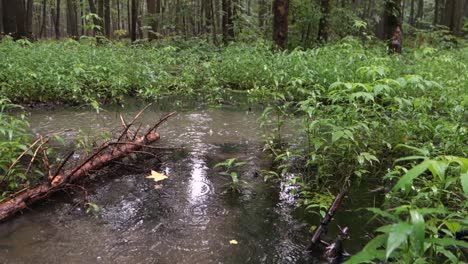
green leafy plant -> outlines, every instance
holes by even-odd
[[[239,161],[238,162],[236,158],[232,158],[216,164],[213,168],[217,168],[219,167],[224,169],[220,174],[230,177],[230,182],[224,185],[224,193],[241,193],[244,188],[249,187],[248,182],[239,178],[239,174],[237,170],[246,164],[246,162]]]

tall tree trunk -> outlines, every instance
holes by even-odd
[[[147,7],[149,19],[149,25],[151,29],[149,33],[148,34],[149,39],[152,40],[157,38],[157,29],[158,31],[157,18],[156,1],[154,0],[147,0]]]
[[[0,33],[4,32],[3,23],[3,0],[0,0]],[[3,36],[0,36],[0,41],[2,37]]]
[[[120,29],[118,30],[122,29],[121,22],[121,15],[120,0],[116,0],[117,10],[117,29]]]
[[[260,31],[263,35],[264,34],[266,25],[267,7],[265,0],[259,0],[258,3],[258,9],[259,7],[258,14],[258,19]]]
[[[97,14],[97,11],[96,6],[94,0],[88,0],[89,5],[90,9],[90,12],[94,14]],[[95,35],[99,35],[101,33],[101,29],[99,28],[95,28],[93,34]],[[100,21],[96,19],[93,19],[93,24],[96,26],[100,26]]]
[[[212,34],[213,44],[217,45],[218,44],[217,33],[217,12],[215,11],[216,9],[215,0],[210,0],[211,4],[211,9],[212,27]]]
[[[111,38],[112,33],[111,30],[111,13],[110,0],[104,0],[104,17],[105,33],[107,38]]]
[[[26,29],[27,35],[28,37],[32,37],[32,33],[33,15],[33,0],[27,0],[27,4],[26,19]]]
[[[131,35],[131,5],[130,0],[127,0],[127,26],[129,35]]]
[[[411,0],[410,5],[410,11],[409,24],[413,26],[415,25],[415,3],[414,1],[416,0]]]
[[[85,33],[84,22],[85,22],[83,17],[84,15],[84,0],[80,0],[80,19],[81,31],[81,35],[85,35]]]
[[[383,21],[384,33],[383,37],[386,41],[387,40],[391,39],[397,27],[401,28],[401,0],[385,0]]]
[[[278,49],[287,49],[288,33],[288,22],[289,4],[289,0],[274,0],[273,9],[273,40]]]
[[[68,33],[69,37],[76,38],[78,37],[78,32],[77,17],[77,13],[76,0],[67,0],[67,15],[68,13],[67,21],[69,25],[68,26]]]
[[[137,37],[137,30],[138,10],[138,0],[131,0],[131,40],[132,42],[136,41]]]
[[[104,19],[104,0],[97,0],[97,5],[98,3],[97,9],[98,11],[97,12],[98,16],[102,19]]]
[[[422,19],[424,15],[424,0],[418,0],[418,11],[416,15],[416,20],[418,21]]]
[[[463,0],[449,0],[451,1],[446,1],[444,12],[444,16],[443,23],[445,26],[449,27],[452,33],[458,35],[460,34],[462,24],[463,12],[464,5]]]
[[[439,22],[439,17],[440,15],[439,16],[440,11],[439,13],[440,7],[440,0],[435,0],[434,15],[433,25],[437,25]]]
[[[55,22],[55,35],[58,40],[60,37],[60,4],[61,0],[56,0],[56,5]]]
[[[43,0],[42,7],[42,21],[40,30],[39,35],[39,37],[43,37],[46,29],[47,17],[46,11],[47,9],[47,0]]]
[[[329,33],[329,25],[330,5],[330,1],[328,0],[321,0],[321,17],[319,22],[319,26],[317,40],[320,42],[328,41]]]
[[[225,44],[229,42],[234,40],[234,31],[233,20],[232,5],[232,1],[230,0],[222,0],[222,23],[223,41]]]
[[[3,12],[3,25],[4,33],[8,35],[12,35],[12,36],[16,35],[17,30],[16,27],[16,7],[17,3],[16,0],[3,0],[2,4]]]
[[[27,20],[27,12],[25,4],[23,0],[19,0],[21,1],[16,1],[16,29],[17,29],[16,33],[16,37],[18,38],[27,37],[27,35],[28,37],[26,24]]]

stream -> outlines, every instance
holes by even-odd
[[[178,114],[160,127],[161,138],[154,146],[176,147],[169,151],[164,151],[159,164],[155,158],[137,159],[136,168],[117,165],[111,176],[97,175],[90,185],[86,185],[88,201],[100,206],[100,213],[86,213],[86,208],[82,204],[82,195],[76,190],[70,190],[53,196],[46,202],[37,205],[11,220],[0,224],[0,263],[220,263],[322,263],[317,260],[307,260],[303,252],[310,238],[309,229],[311,224],[318,225],[318,218],[301,212],[295,208],[293,196],[288,192],[291,188],[285,183],[275,187],[263,181],[256,171],[270,168],[270,161],[262,151],[262,142],[258,118],[261,112],[233,107],[215,108],[193,107],[178,110]],[[144,106],[136,104],[124,108],[114,107],[98,113],[88,109],[65,108],[33,110],[29,118],[33,132],[45,135],[57,131],[67,130],[63,136],[66,142],[87,135],[94,135],[102,131],[117,131],[121,128],[119,116],[121,111],[128,121]],[[351,209],[363,206],[371,206],[376,197],[366,191],[356,193],[346,202],[348,210],[343,210],[337,216],[337,223],[351,228],[353,240],[346,244],[346,249],[351,252],[358,250],[366,239],[364,229],[366,214]],[[250,183],[240,195],[223,194],[224,186],[231,180],[212,168],[216,164],[230,158],[235,158],[246,163],[240,172],[240,178]],[[170,109],[153,106],[144,113],[141,120],[145,124],[154,124],[162,114],[167,113]],[[169,177],[159,187],[153,180],[145,178],[152,169],[164,173]],[[336,227],[330,227],[330,234],[336,233]],[[368,186],[363,185],[362,190],[368,190]]]

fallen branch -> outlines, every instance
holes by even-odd
[[[328,225],[330,223],[336,212],[340,206],[342,201],[344,197],[347,192],[349,183],[348,178],[347,178],[340,192],[335,198],[333,202],[329,208],[325,216],[318,227],[315,229],[311,240],[311,244],[308,249],[310,249],[317,245],[317,244],[321,242],[320,237],[321,239],[322,234],[325,232]]]
[[[61,163],[55,175],[47,182],[20,192],[0,204],[0,221],[4,220],[27,208],[30,205],[45,198],[71,184],[104,167],[113,161],[120,159],[133,152],[137,152],[141,149],[148,146],[158,140],[161,136],[155,130],[159,125],[175,113],[168,114],[161,118],[158,123],[148,130],[141,136],[136,137],[134,140],[126,142],[120,141],[134,122],[148,106],[147,106],[135,116],[131,122],[126,126],[116,142],[108,142],[102,145],[99,149],[95,150],[93,154],[87,158],[79,165],[60,174],[60,171],[71,155],[68,155],[64,162]]]

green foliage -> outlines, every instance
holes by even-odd
[[[24,115],[20,112],[15,115],[8,112],[18,106],[14,105],[7,99],[0,97],[0,200],[11,191],[16,189],[29,182],[25,175],[25,169],[23,166],[19,165],[9,170],[10,166],[22,152],[26,151],[28,147],[28,142],[30,142],[30,137],[27,131],[28,125]],[[32,151],[28,151],[26,155],[33,155]]]
[[[459,263],[459,261],[466,261],[463,250],[468,247],[468,243],[463,240],[456,240],[456,232],[468,229],[467,199],[468,195],[466,183],[468,168],[468,159],[459,157],[447,156],[440,156],[433,159],[426,158],[421,162],[408,170],[402,167],[398,166],[388,175],[387,179],[400,178],[386,198],[388,207],[385,211],[375,208],[369,209],[387,224],[378,228],[377,232],[382,233],[376,237],[360,252],[352,257],[347,263],[360,263],[391,259],[397,263]],[[413,160],[413,158],[400,160]]]
[[[229,193],[233,194],[237,193],[238,194],[242,192],[243,188],[250,186],[246,181],[239,178],[239,174],[238,170],[247,163],[245,162],[239,162],[236,158],[232,158],[216,164],[213,168],[217,168],[220,167],[224,169],[220,174],[230,177],[230,182],[224,185],[224,189],[223,193]]]

